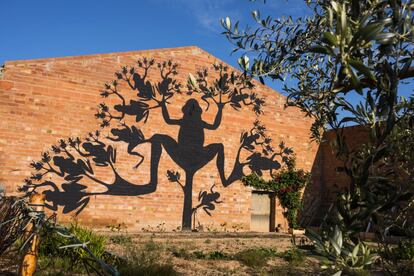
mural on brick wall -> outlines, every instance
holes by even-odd
[[[207,190],[199,193],[196,204],[192,202],[193,180],[195,174],[214,159],[222,186],[227,187],[243,176],[243,169],[247,168],[260,175],[265,171],[272,172],[280,168],[282,162],[286,161],[292,150],[281,143],[276,147],[272,146],[272,139],[267,136],[265,127],[257,120],[249,130],[241,130],[239,147],[231,170],[225,170],[225,158],[223,143],[213,143],[206,145],[204,130],[214,130],[220,127],[225,106],[239,111],[243,106],[249,107],[253,116],[260,116],[265,100],[253,92],[254,85],[249,77],[239,72],[232,71],[224,64],[214,64],[210,73],[207,68],[189,75],[187,84],[180,83],[176,78],[178,65],[170,61],[158,63],[151,59],[144,58],[137,61],[136,67],[123,67],[120,71],[115,73],[116,80],[106,84],[100,95],[106,100],[100,104],[96,116],[100,121],[101,129],[90,133],[86,138],[72,138],[61,140],[47,152],[42,153],[41,161],[32,161],[31,165],[35,171],[26,181],[20,189],[27,193],[42,192],[46,194],[47,207],[56,212],[60,206],[63,213],[79,214],[88,205],[91,196],[103,195],[124,196],[139,196],[156,192],[158,182],[161,175],[181,187],[184,197],[182,216],[182,229],[190,229],[193,217],[200,209],[210,216],[221,202],[219,193],[215,191],[214,185]],[[123,145],[129,156],[134,159],[132,173],[139,174],[143,161],[149,159],[149,180],[145,183],[134,183],[118,170],[117,145]],[[178,128],[178,138],[159,133],[147,137],[138,126],[146,123],[153,112],[161,112],[164,123]],[[182,117],[170,118],[169,103],[176,94],[189,98],[182,107]],[[159,172],[158,165],[163,154],[167,155],[185,172],[183,176],[173,168],[164,172]],[[201,114],[208,111],[211,106],[216,104],[214,120],[210,123],[203,120]],[[104,169],[111,171],[113,181],[108,182],[100,178],[96,171]],[[140,145],[150,144],[150,152],[146,154],[140,151]],[[94,191],[88,188],[97,184],[104,187],[103,191]],[[150,79],[151,71],[155,70],[160,74],[158,79]],[[241,160],[242,151],[247,152],[247,157]],[[205,107],[203,111],[200,101]]]

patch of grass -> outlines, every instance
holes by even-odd
[[[276,249],[270,248],[259,247],[257,248],[251,248],[241,251],[236,254],[232,255],[222,251],[213,251],[209,252],[199,251],[195,251],[191,252],[183,248],[178,249],[171,249],[172,255],[178,258],[183,258],[188,260],[192,259],[213,260],[237,260],[246,265],[253,268],[263,267],[267,262],[269,258],[278,256]]]
[[[115,235],[110,237],[110,241],[115,244],[126,246],[132,244],[132,240],[131,236],[125,235]]]
[[[295,247],[292,247],[292,248],[283,252],[277,255],[282,258],[286,261],[290,263],[298,264],[304,262],[305,258],[303,254],[300,250]]]
[[[161,253],[160,246],[153,242],[149,242],[144,245],[143,249],[139,249],[135,247],[130,247],[124,259],[118,266],[118,268],[120,275],[130,276],[137,275],[148,276],[163,275],[167,276],[180,275],[174,269],[173,265],[169,261],[165,262],[161,262]]]
[[[267,264],[268,259],[277,255],[277,254],[276,250],[269,248],[252,248],[241,251],[234,256],[236,260],[238,260],[244,264],[250,267],[261,267]]]
[[[262,252],[262,254],[263,254],[267,256],[268,257],[276,257],[277,255],[277,250],[273,248],[261,247],[255,249]]]
[[[43,228],[41,232],[41,241],[39,249],[39,270],[53,271],[53,274],[58,274],[66,272],[86,272],[84,264],[85,260],[91,259],[87,252],[80,247],[73,247],[60,249],[59,247],[73,244],[74,242],[69,239],[58,234],[55,230],[51,229]],[[98,258],[103,259],[105,254],[106,238],[97,234],[92,230],[81,226],[76,223],[72,223],[68,228],[69,232],[78,238],[82,242],[86,243],[91,252]],[[99,264],[92,262],[87,262],[95,268],[99,268]]]
[[[180,258],[183,258],[188,260],[193,259],[218,260],[225,260],[232,259],[232,256],[222,251],[214,251],[210,252],[196,251],[190,252],[183,248],[178,249],[180,250],[173,250],[172,252],[173,256]]]
[[[163,275],[167,276],[180,275],[174,269],[172,265],[173,264],[150,264],[134,263],[128,262],[128,263],[123,266],[123,267],[119,269],[120,275],[124,276],[134,276],[138,275],[147,276],[154,276]]]
[[[181,248],[177,250],[175,249],[172,250],[172,254],[174,257],[186,259],[188,260],[193,258],[193,255],[187,250],[183,248]]]
[[[222,251],[212,251],[214,252],[210,252],[206,255],[206,259],[215,260],[220,260],[231,259],[231,256],[230,256],[226,253]]]
[[[154,276],[163,275],[167,276],[180,275],[174,269],[173,265],[171,264],[159,264],[157,263],[145,264],[138,262],[129,261],[125,264],[120,268],[119,267],[119,272],[121,276],[134,276],[138,275],[147,276]]]
[[[206,254],[202,251],[195,251],[191,253],[193,254],[195,258],[200,259],[206,259]]]
[[[82,273],[86,272],[85,267],[80,264],[75,264],[71,258],[67,257],[59,257],[61,256],[51,257],[39,256],[37,269],[38,271],[35,275],[70,275],[74,273]]]
[[[267,275],[278,276],[291,276],[304,275],[308,275],[304,272],[300,271],[299,270],[297,266],[290,263],[289,263],[285,265],[279,265],[275,267],[272,268],[267,274]]]
[[[151,238],[151,240],[145,243],[144,246],[143,245],[145,251],[158,251],[162,249],[162,245],[158,243],[154,242]]]

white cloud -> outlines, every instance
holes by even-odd
[[[220,19],[229,16],[233,18],[238,18],[240,15],[236,9],[238,0],[175,0],[174,3],[179,4],[184,8],[189,15],[194,17],[201,26],[207,30],[211,31],[216,33],[222,31],[220,24]]]
[[[195,20],[197,25],[198,24],[206,30],[217,34],[223,30],[219,21],[227,16],[236,21],[240,21],[245,24],[254,24],[250,15],[251,11],[258,9],[261,11],[262,16],[266,16],[279,17],[283,15],[287,16],[291,15],[294,17],[303,15],[309,10],[304,0],[267,0],[265,4],[264,2],[259,0],[253,2],[246,0],[154,0],[164,5],[166,2],[174,8],[182,10]]]

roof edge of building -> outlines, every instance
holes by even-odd
[[[208,55],[221,62],[226,64],[235,70],[240,71],[236,68],[219,58],[198,46],[194,45],[190,45],[188,46],[171,47],[152,49],[148,49],[128,51],[105,53],[92,54],[56,57],[33,59],[20,60],[4,61],[5,69],[9,66],[15,66],[33,64],[38,64],[52,62],[80,60],[85,60],[97,58],[114,57],[118,56],[139,55],[143,55],[151,53],[174,52],[194,51],[194,50],[206,55]],[[277,93],[278,97],[286,98],[286,96],[270,87],[261,83],[257,80],[254,80],[254,84],[258,86],[265,87]]]
[[[192,50],[196,49],[208,53],[199,47],[194,45],[189,46],[171,47],[164,48],[148,49],[139,50],[125,51],[106,53],[99,53],[82,55],[78,55],[58,57],[41,58],[33,59],[11,60],[4,63],[6,67],[9,65],[25,64],[36,63],[40,63],[54,61],[74,60],[83,59],[89,59],[99,57],[123,56],[138,54],[142,54],[154,52],[162,52],[181,51]]]

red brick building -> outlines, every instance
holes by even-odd
[[[246,104],[222,106],[205,101],[199,93],[186,94],[189,73],[195,75],[198,70],[209,68],[208,80],[212,82],[219,75],[211,65],[222,62],[196,46],[166,49],[6,62],[0,81],[0,167],[0,182],[9,194],[14,193],[27,177],[37,171],[28,167],[32,161],[41,159],[40,153],[50,151],[50,161],[56,173],[44,175],[42,190],[49,190],[47,204],[53,209],[66,213],[61,219],[65,219],[77,213],[80,222],[98,227],[125,222],[129,230],[173,230],[181,227],[187,203],[187,215],[191,212],[192,227],[213,230],[255,230],[266,231],[278,224],[286,227],[280,207],[269,197],[244,186],[239,180],[225,183],[228,178],[240,176],[240,172],[235,173],[237,163],[244,175],[252,170],[262,170],[266,176],[270,169],[278,169],[279,157],[272,154],[265,156],[255,143],[255,149],[250,151],[240,145],[253,136],[254,121],[259,120],[266,128],[266,135],[272,139],[272,146],[277,150],[280,142],[293,149],[297,155],[297,166],[313,172],[313,180],[305,192],[306,210],[318,210],[330,193],[323,180],[327,175],[326,171],[335,171],[334,164],[327,160],[330,150],[324,146],[320,147],[309,140],[309,130],[312,120],[295,108],[284,108],[285,97],[268,87],[254,81],[255,87],[248,90],[264,101],[261,115],[252,111],[252,105]],[[104,101],[111,108],[117,106],[116,110],[131,117],[118,122],[117,131],[111,131],[111,127],[103,129],[101,136],[106,155],[111,150],[111,162],[97,153],[93,155],[86,145],[93,146],[96,151],[100,142],[84,140],[76,146],[80,148],[77,157],[72,149],[72,157],[56,158],[50,145],[59,145],[58,140],[73,137],[87,137],[89,132],[100,129],[100,121],[95,117],[97,105]],[[139,92],[146,87],[155,93],[163,89],[161,85],[172,85],[171,81],[165,82],[156,64],[168,60],[178,63],[177,74],[171,74],[171,78],[182,85],[182,93],[177,93],[163,104],[168,107],[168,121],[161,105],[150,108],[145,101],[136,102],[132,96],[148,97]],[[129,87],[126,81],[119,85],[119,92],[132,93],[121,109],[120,97],[109,97],[103,100],[100,94],[106,89],[104,84],[118,78],[113,74],[120,71],[123,66],[134,66],[142,58],[154,59],[155,63],[144,80],[144,72],[136,73],[135,87]],[[193,112],[201,116],[198,120],[202,125],[196,134],[193,125],[185,120],[185,115]],[[130,132],[131,140],[124,144],[120,133],[125,130]],[[193,141],[188,145],[192,152],[180,150],[185,141]],[[190,168],[192,159],[201,164],[195,168]],[[191,173],[191,189],[186,192],[187,182]],[[186,134],[184,125],[191,130],[187,140],[183,139]],[[140,113],[133,109],[136,105],[145,109]],[[89,166],[88,159],[94,158],[95,166]],[[312,221],[316,217],[308,216],[307,220]],[[116,163],[113,155],[116,148]],[[219,169],[224,168],[224,177]],[[110,142],[105,136],[113,137]],[[190,194],[190,200],[184,199]],[[177,179],[177,171],[181,177]]]
[[[322,141],[318,146],[314,162],[311,170],[312,176],[312,182],[304,188],[304,207],[302,211],[300,221],[302,225],[320,226],[320,225],[328,210],[333,207],[338,192],[342,192],[348,187],[350,180],[342,168],[344,165],[342,161],[337,159],[332,144],[336,137],[335,131],[328,131],[323,134]],[[352,149],[369,140],[369,131],[371,130],[361,126],[350,126],[343,129],[347,145]]]

